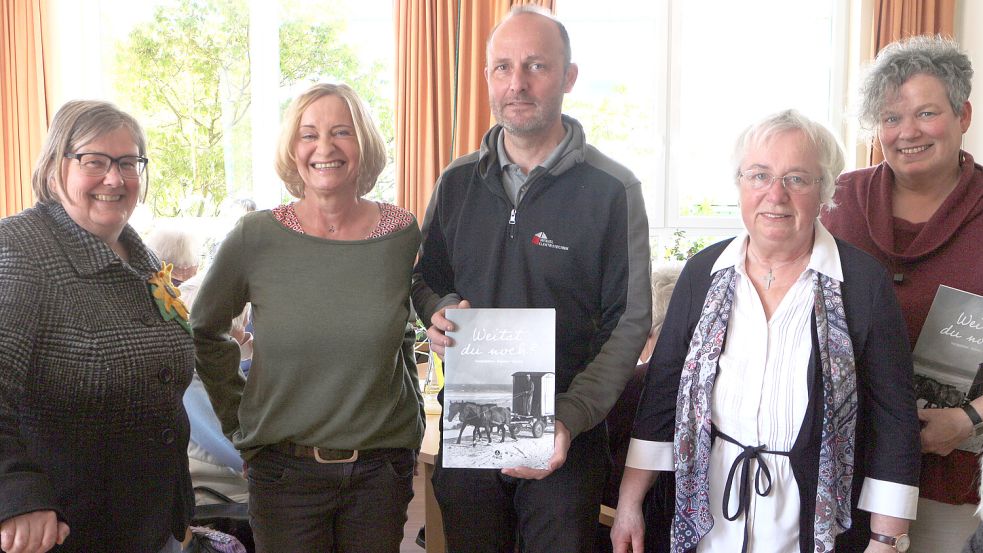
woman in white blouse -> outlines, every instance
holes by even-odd
[[[709,247],[689,260],[678,282],[652,361],[636,420],[612,536],[616,552],[643,551],[642,499],[661,471],[675,471],[675,492],[670,478],[661,478],[660,488],[676,495],[672,528],[648,529],[654,532],[671,532],[672,551],[727,552],[906,551],[908,521],[915,516],[919,462],[918,424],[911,382],[912,365],[902,319],[887,272],[867,255],[833,238],[817,220],[821,209],[831,207],[835,178],[844,166],[842,151],[828,129],[789,109],[748,128],[739,138],[735,154],[735,172],[745,233]]]

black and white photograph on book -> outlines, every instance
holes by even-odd
[[[442,440],[443,466],[450,468],[504,468],[521,466],[544,468],[553,451],[555,412],[555,309],[448,309],[447,318],[456,324],[456,330],[448,333],[455,345],[447,348],[445,358],[444,416]]]
[[[913,383],[919,408],[942,408],[959,407],[983,394],[983,297],[951,287],[940,285],[913,351],[914,371]],[[959,445],[958,449],[975,452],[983,451],[983,437],[974,435]]]

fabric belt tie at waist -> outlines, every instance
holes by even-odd
[[[750,465],[752,460],[757,460],[757,469],[754,476],[754,490],[757,495],[764,497],[768,496],[771,492],[773,481],[767,464],[762,457],[763,454],[789,456],[789,451],[769,451],[766,444],[755,446],[745,446],[713,425],[712,430],[713,435],[744,449],[735,459],[728,473],[722,500],[722,512],[725,518],[730,521],[735,521],[743,514],[745,515],[744,530],[744,539],[741,553],[747,553],[749,535],[747,515],[749,511],[751,498],[751,484]],[[728,515],[731,491],[735,475],[739,480],[739,492],[737,509],[733,515]]]
[[[345,450],[321,448],[312,446],[301,445],[286,441],[268,446],[274,450],[297,457],[312,458],[319,463],[325,464],[336,463],[350,463],[356,461],[359,456],[359,450]]]

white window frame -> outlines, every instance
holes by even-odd
[[[675,8],[681,0],[668,0],[662,4],[668,28],[652,30],[659,36],[668,37],[653,54],[656,59],[655,70],[664,77],[665,89],[655,101],[665,109],[658,110],[658,125],[661,142],[656,162],[661,164],[662,194],[650,193],[645,200],[656,199],[648,206],[650,234],[658,244],[670,239],[674,231],[682,229],[690,240],[703,236],[734,235],[744,227],[738,217],[686,216],[679,215],[681,187],[683,183],[670,178],[669,150],[673,134],[673,118],[676,112],[673,107],[679,97],[679,60],[673,57],[674,30],[681,28],[681,10]],[[828,117],[831,122],[840,122],[832,130],[843,143],[847,152],[847,168],[854,167],[856,156],[856,128],[847,121],[852,116],[847,111],[848,100],[851,96],[848,86],[851,65],[850,61],[855,59],[854,66],[859,65],[858,40],[852,40],[856,26],[851,27],[851,20],[859,15],[859,3],[855,1],[852,12],[850,0],[829,0],[833,3],[832,38],[835,55],[832,64],[829,91],[830,99]]]

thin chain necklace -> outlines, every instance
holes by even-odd
[[[325,232],[333,234],[337,232],[340,224],[339,222],[338,225],[334,224],[328,224],[324,229]],[[297,207],[295,204],[294,208],[294,212],[298,219],[298,224],[300,224]],[[360,199],[356,198],[355,207],[355,211],[357,211],[359,204],[359,200]]]
[[[811,248],[804,252],[797,258],[791,261],[769,267],[767,274],[762,278],[765,282],[765,289],[770,291],[770,285],[775,279],[773,272],[775,269],[779,269],[796,263],[802,259],[811,252]],[[753,251],[749,242],[747,250],[759,265],[765,265],[762,261]]]

